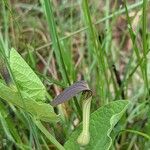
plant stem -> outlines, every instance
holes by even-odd
[[[35,123],[37,126],[41,131],[51,142],[52,143],[60,150],[65,150],[63,146],[54,138],[42,124],[40,121],[35,121]]]

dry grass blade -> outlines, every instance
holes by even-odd
[[[10,75],[5,65],[3,60],[0,60],[0,74],[7,84],[9,84],[11,81]]]

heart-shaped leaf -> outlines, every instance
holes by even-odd
[[[16,80],[18,84],[20,89],[25,93],[28,94],[28,97],[34,99],[32,100],[41,101],[45,100],[46,90],[44,86],[38,77],[33,71],[30,67],[25,61],[13,47],[10,52],[10,65],[12,72],[15,77]]]
[[[119,120],[123,114],[126,110],[129,104],[129,102],[124,100],[117,100],[119,101],[112,102],[100,108],[93,113],[91,114],[90,125],[90,143],[84,148],[87,150],[108,150],[110,147],[112,143],[112,138],[111,140],[110,134],[113,129],[115,125]],[[81,132],[82,126],[80,125],[78,129],[75,131],[73,133],[69,139],[65,144],[65,148],[68,150],[80,150],[80,146],[78,145],[77,140],[78,137]]]
[[[23,108],[23,109],[31,114],[37,119],[48,122],[51,121],[49,122],[54,122],[58,120],[58,116],[54,113],[53,108],[51,105],[41,102],[37,102],[30,98],[27,98],[27,97],[23,99],[22,98],[17,91],[9,87],[8,87],[2,83],[0,81],[0,98],[1,98],[14,105],[18,107]]]

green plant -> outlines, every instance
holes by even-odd
[[[150,43],[149,41],[150,37],[148,20],[149,16],[149,0],[138,0],[135,2],[127,0],[122,1],[112,0],[101,1],[84,0],[80,1],[74,0],[59,1],[51,0],[42,0],[29,2],[13,0],[1,0],[0,5],[0,104],[0,149],[34,149],[41,150],[58,149],[62,150],[66,149],[71,150],[88,149],[92,150],[123,149],[142,149],[147,150],[150,146],[150,107],[149,103],[150,91],[149,87],[150,79],[150,63],[149,59]]]

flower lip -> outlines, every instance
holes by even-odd
[[[86,81],[80,80],[82,81],[78,81],[74,83],[74,84],[67,88],[61,93],[56,97],[54,99],[51,103],[52,106],[55,106],[70,100],[72,98],[78,94],[82,92],[82,94],[85,96],[82,98],[87,99],[92,96],[92,92],[91,88],[90,90]]]

